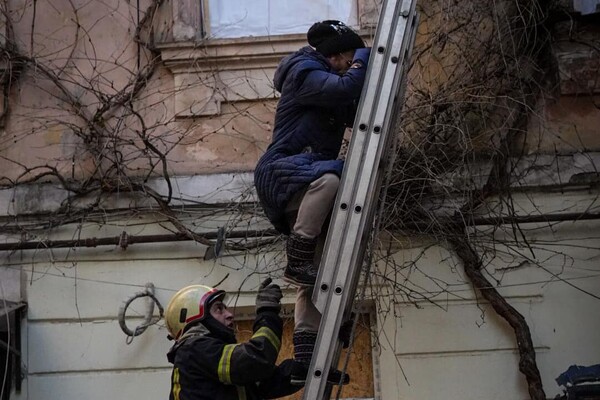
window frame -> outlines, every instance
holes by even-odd
[[[158,43],[168,43],[175,42],[220,40],[216,38],[211,38],[210,26],[210,9],[208,5],[208,0],[172,0],[162,4],[159,12],[154,24],[154,31],[156,35],[156,39]],[[359,26],[358,30],[371,29],[376,25],[380,8],[383,0],[353,0],[357,2],[357,18]],[[245,37],[235,38],[236,39],[242,39]]]

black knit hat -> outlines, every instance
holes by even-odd
[[[341,53],[347,51],[365,47],[365,43],[357,33],[342,22],[335,20],[326,20],[312,25],[307,34],[308,43],[326,57],[335,54]]]

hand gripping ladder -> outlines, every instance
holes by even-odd
[[[329,229],[313,297],[313,302],[322,314],[322,318],[304,392],[304,400],[328,399],[332,388],[327,386],[327,373],[332,365],[337,366],[340,350],[338,333],[343,320],[349,316],[363,263],[366,248],[370,237],[387,159],[393,156],[389,150],[394,139],[391,131],[394,127],[395,121],[403,102],[406,72],[417,26],[416,0],[384,0],[370,57],[366,79],[353,128],[353,133]]]

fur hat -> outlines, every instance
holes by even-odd
[[[365,43],[357,33],[342,22],[335,20],[327,20],[314,23],[308,31],[307,34],[308,43],[326,57],[335,54],[341,53],[347,51],[365,47]]]

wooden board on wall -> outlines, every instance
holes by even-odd
[[[370,328],[370,319],[368,315],[364,314],[360,316],[356,330],[347,371],[351,378],[350,384],[344,386],[340,398],[374,398],[373,366]],[[293,319],[285,319],[282,346],[279,356],[278,362],[288,358],[293,358],[293,349],[292,338],[294,326]],[[248,340],[252,332],[252,320],[236,322],[237,337],[239,342]],[[286,400],[301,400],[303,392],[302,390],[295,394],[284,398]],[[348,353],[345,349],[340,359],[340,368],[341,368]]]

